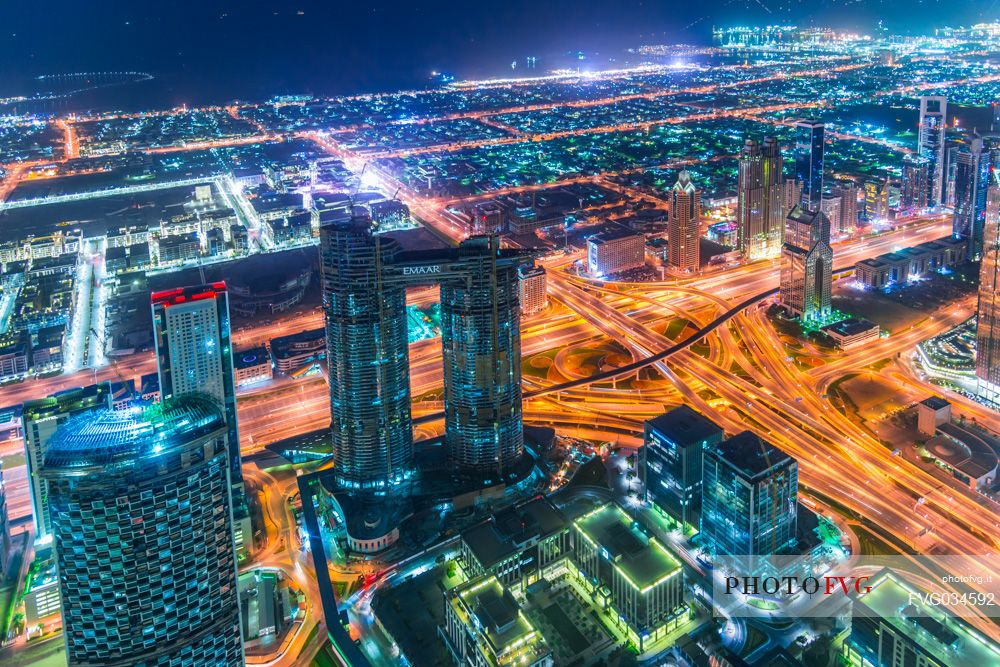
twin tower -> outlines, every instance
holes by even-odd
[[[344,489],[385,493],[409,477],[414,468],[406,295],[406,286],[433,283],[440,285],[445,427],[445,440],[450,468],[461,476],[497,482],[523,454],[521,399],[521,355],[518,268],[532,260],[524,251],[500,248],[498,237],[471,237],[455,248],[407,251],[393,238],[374,234],[370,219],[355,216],[349,220],[327,222],[321,226],[321,261],[331,404],[333,456],[337,484]]]

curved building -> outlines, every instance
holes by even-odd
[[[523,453],[519,279],[517,262],[500,261],[499,237],[471,237],[457,248],[457,262],[465,269],[453,279],[441,283],[441,322],[444,375],[445,439],[450,461],[461,473],[489,478],[492,473],[499,479],[514,466]]]
[[[322,226],[320,248],[331,405],[331,425],[333,454],[338,483],[348,489],[383,490],[402,479],[412,467],[412,437],[405,285],[384,281],[383,266],[393,263],[400,246],[393,240],[372,235],[371,222],[366,218],[357,217],[349,220],[331,222]]]
[[[49,509],[57,561],[68,663],[71,667],[86,665],[152,667],[208,665],[243,666],[227,440],[228,426],[222,409],[208,396],[189,394],[147,410],[100,410],[69,419],[52,436],[41,472],[49,485]]]

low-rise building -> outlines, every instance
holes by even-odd
[[[506,586],[519,582],[523,587],[532,584],[547,565],[565,556],[569,548],[568,523],[565,517],[547,498],[539,497],[496,513],[486,520],[462,532],[461,539],[461,557],[465,569],[470,576],[494,575]]]
[[[822,331],[834,341],[840,349],[847,350],[854,349],[872,341],[878,340],[880,335],[880,326],[864,319],[856,318],[849,318],[823,327]]]
[[[952,412],[952,407],[950,402],[942,398],[935,396],[931,396],[917,404],[918,426],[919,432],[925,435],[934,436],[937,432],[938,426],[951,422]]]
[[[965,261],[965,251],[967,244],[965,240],[950,236],[922,243],[914,247],[883,254],[876,257],[859,261],[855,266],[855,280],[869,289],[883,289],[895,284],[911,282],[924,276],[928,273],[952,267]]]
[[[303,331],[292,335],[275,338],[270,341],[271,354],[274,361],[274,367],[279,373],[288,374],[301,368],[310,363],[323,359],[326,353],[326,343],[325,330],[321,328],[313,330]]]
[[[18,330],[0,336],[0,382],[8,381],[24,377],[28,373],[29,367],[30,342],[28,332],[24,330]]]
[[[949,667],[962,665],[980,666],[997,664],[1000,653],[1000,645],[976,631],[963,620],[950,614],[948,605],[924,603],[924,593],[888,568],[869,579],[869,591],[863,594],[851,594],[854,599],[850,635],[843,644],[848,663],[892,666]]]
[[[32,337],[32,361],[31,368],[34,373],[41,373],[59,371],[63,366],[63,346],[66,328],[66,324],[58,324],[40,328]]]
[[[502,665],[522,665],[528,667],[548,667],[553,665],[552,653],[541,634],[532,626],[512,594],[494,575],[483,575],[445,593],[445,624],[443,628],[447,646],[456,664],[471,667],[498,667]]]
[[[620,228],[599,233],[591,237],[587,242],[588,256],[588,272],[594,276],[606,276],[641,267],[645,264],[644,249],[645,239],[642,234],[638,234],[626,228]]]
[[[605,609],[614,609],[623,629],[642,653],[647,643],[655,641],[678,624],[684,615],[683,576],[681,564],[674,555],[642,526],[617,505],[608,504],[590,511],[573,522],[575,534],[575,564],[583,580],[592,589],[592,593]]]
[[[974,491],[981,491],[989,489],[997,478],[999,441],[985,434],[977,432],[948,421],[937,426],[935,436],[927,440],[921,448],[921,454],[929,458],[937,465]]]
[[[272,379],[272,361],[267,349],[262,346],[234,352],[233,361],[235,380],[238,386],[247,385]]]
[[[197,232],[191,232],[186,234],[162,237],[158,241],[158,260],[160,264],[196,259],[201,253],[201,242]]]

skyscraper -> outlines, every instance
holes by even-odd
[[[930,161],[925,157],[915,154],[907,154],[903,159],[902,189],[901,198],[901,207],[905,213],[915,213],[927,209],[929,198],[929,169]]]
[[[830,243],[830,222],[821,211],[812,212],[798,206],[787,216],[780,274],[780,303],[789,311],[807,321],[825,319],[831,312],[831,303],[833,252]]]
[[[523,454],[523,430],[522,421],[520,312],[518,288],[518,264],[502,256],[498,236],[468,238],[458,246],[456,261],[466,275],[459,280],[444,280],[441,285],[441,328],[444,375],[445,440],[450,460],[462,474],[499,480]]]
[[[789,455],[750,432],[745,431],[717,445],[705,447],[703,465],[701,537],[719,556],[765,556],[780,553],[795,543],[797,508],[797,463]]]
[[[22,429],[24,440],[26,468],[29,480],[36,541],[44,541],[50,537],[51,530],[48,508],[48,484],[40,473],[51,439],[58,427],[75,415],[111,407],[111,391],[109,383],[103,382],[85,387],[68,390],[43,399],[25,401],[22,411]]]
[[[782,156],[776,139],[767,137],[762,145],[753,140],[747,140],[741,153],[739,162],[737,218],[738,250],[749,259],[774,258],[780,255],[785,214],[784,203],[785,186],[782,174]]]
[[[803,208],[811,212],[819,212],[823,191],[824,173],[825,127],[822,122],[812,119],[805,119],[796,123],[795,167],[796,179],[802,183],[799,203]]]
[[[152,293],[151,302],[161,399],[167,401],[191,393],[204,394],[217,401],[225,416],[228,429],[227,445],[230,451],[230,473],[238,546],[250,537],[248,515],[243,483],[231,340],[231,333],[227,290],[224,281],[210,284],[177,288]]]
[[[859,219],[858,201],[859,197],[859,189],[855,183],[847,178],[837,181],[831,193],[840,198],[838,232],[842,234],[852,234],[858,225]],[[831,225],[835,223],[831,220]]]
[[[232,519],[227,418],[214,397],[188,394],[146,410],[102,410],[72,417],[53,434],[41,471],[49,485],[50,514],[62,605],[63,632],[69,667],[100,665],[111,667],[216,665],[227,667],[243,666],[243,657]]]
[[[991,152],[984,150],[983,138],[975,135],[968,144],[958,149],[955,154],[955,195],[953,219],[953,234],[968,241],[969,258],[978,258],[983,250],[983,232],[986,214],[986,204],[991,172]]]
[[[408,346],[404,284],[384,280],[383,267],[392,264],[401,250],[397,241],[372,234],[371,222],[360,216],[350,220],[330,222],[321,226],[320,247],[331,405],[331,424],[334,463],[338,483],[349,489],[382,490],[403,479],[412,468],[412,428],[411,421]]]
[[[988,190],[984,228],[978,300],[977,323],[976,373],[978,380],[978,393],[985,399],[1000,406],[1000,182],[994,173],[992,183]]]
[[[405,251],[396,240],[374,234],[368,220],[357,217],[351,220],[329,222],[321,226],[321,254],[330,382],[334,467],[339,485],[345,489],[385,493],[390,486],[404,480],[413,469],[413,456],[405,286],[438,282],[441,288],[445,421],[445,438],[449,458],[457,473],[483,480],[508,471],[523,454],[521,412],[518,268],[530,260],[522,251],[499,248],[498,237],[471,237],[455,248]]]
[[[699,264],[699,249],[701,206],[700,193],[695,187],[687,171],[683,169],[678,175],[677,181],[670,192],[670,213],[668,230],[669,240],[668,266],[681,271],[697,271]]]
[[[920,101],[920,112],[918,134],[918,154],[928,159],[928,206],[932,207],[943,203],[945,194],[945,134],[947,114],[947,99],[943,96],[921,96]]]
[[[724,430],[706,417],[684,404],[645,422],[644,430],[644,445],[640,452],[643,462],[641,467],[647,498],[682,523],[697,525],[701,502],[702,462],[704,448],[720,444],[724,438]]]

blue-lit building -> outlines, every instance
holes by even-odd
[[[641,451],[643,464],[641,468],[648,500],[683,524],[698,525],[698,515],[701,503],[702,467],[702,453],[705,448],[717,445],[724,440],[724,430],[706,417],[686,405],[682,405],[645,422],[644,433],[644,446]]]
[[[706,545],[719,556],[762,556],[778,554],[796,543],[798,466],[792,457],[747,430],[729,439],[705,449],[703,461],[701,536]]]
[[[927,159],[928,197],[928,206],[933,207],[943,204],[945,200],[945,140],[947,116],[947,98],[942,96],[921,96],[920,101],[920,108],[918,132],[918,154]]]
[[[390,486],[403,480],[412,468],[412,428],[410,406],[408,343],[404,284],[384,282],[381,267],[393,264],[401,251],[399,244],[391,238],[373,235],[371,221],[364,217],[322,223],[320,252],[331,406],[331,424],[333,455],[338,484],[345,488],[384,492]]]
[[[446,449],[454,473],[485,481],[501,479],[523,455],[521,411],[520,312],[517,270],[531,259],[520,251],[500,248],[498,236],[471,237],[455,248],[405,250],[396,239],[374,234],[370,220],[356,216],[350,220],[329,221],[321,226],[321,257],[330,383],[334,466],[340,488],[382,492],[407,478],[413,467],[413,456],[405,288],[410,285],[440,283]]]
[[[49,508],[62,604],[63,632],[69,666],[243,666],[243,659],[229,470],[228,424],[223,410],[211,396],[188,394],[159,406],[115,411],[107,409],[76,416],[61,425],[51,439],[42,470],[49,487]]]
[[[966,145],[960,147],[954,154],[955,169],[954,192],[953,235],[968,241],[968,256],[973,259],[980,257],[983,251],[983,238],[986,213],[986,202],[992,168],[991,153],[984,148],[984,140],[980,137],[976,136]]]
[[[249,538],[251,530],[243,483],[227,286],[223,281],[209,284],[176,288],[152,293],[151,304],[161,400],[168,401],[190,393],[202,393],[214,399],[222,409],[226,419],[234,513],[237,520],[237,542],[240,549]]]
[[[51,535],[48,506],[48,484],[40,473],[52,437],[60,426],[76,415],[111,407],[111,387],[106,381],[88,386],[66,390],[45,398],[25,401],[21,415],[26,467],[29,480],[36,542],[45,542]]]
[[[822,122],[812,119],[805,119],[795,123],[796,139],[794,157],[796,178],[802,185],[799,204],[803,208],[811,212],[819,212],[822,200],[824,176],[824,153],[825,127]]]

